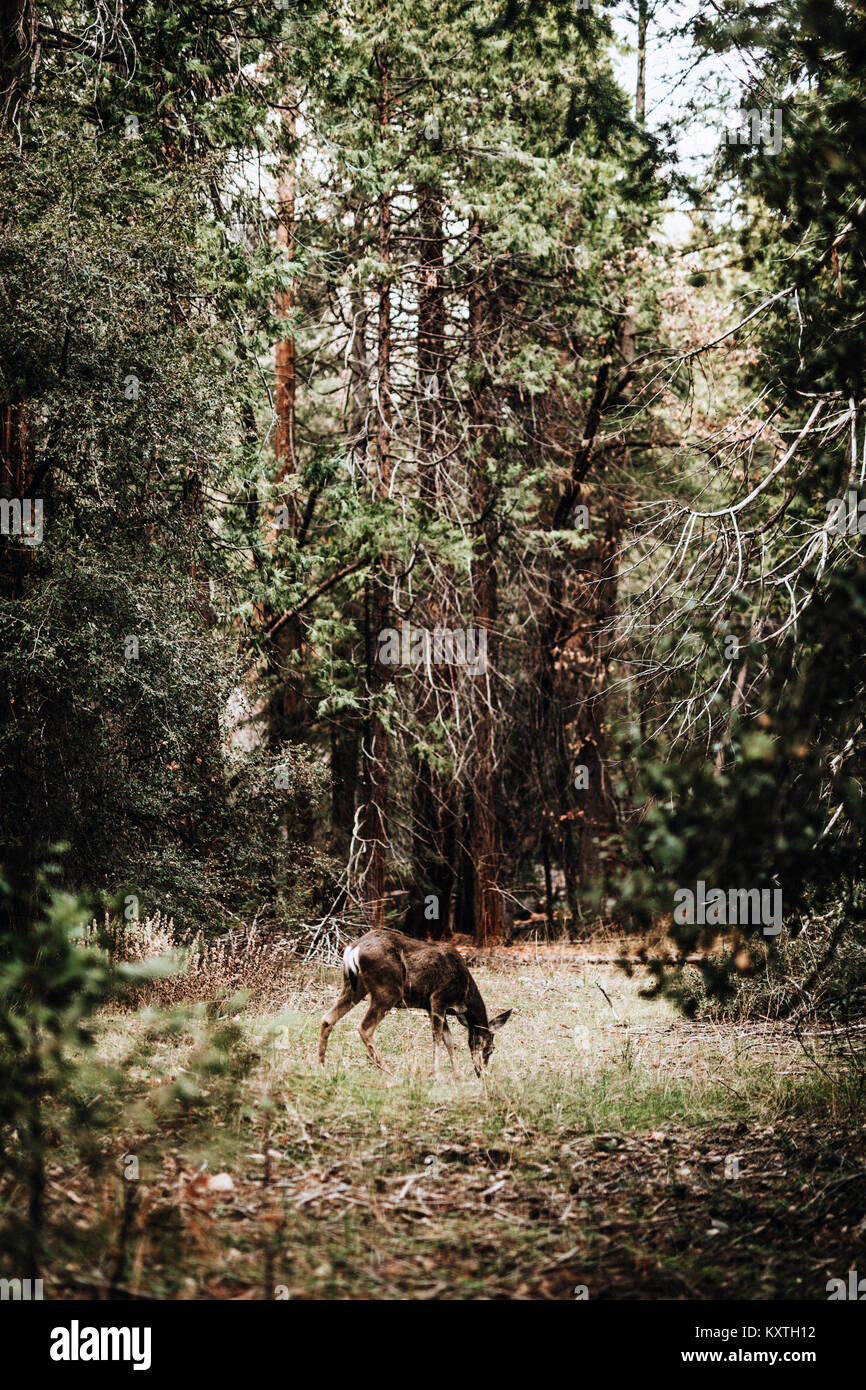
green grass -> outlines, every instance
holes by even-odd
[[[314,1062],[320,1019],[339,987],[336,972],[310,970],[292,977],[283,1013],[262,1016],[246,1006],[231,1022],[238,1035],[228,1056],[208,1044],[202,1011],[179,1025],[146,1013],[116,1013],[102,1018],[97,1050],[114,1075],[105,1118],[112,1127],[108,1151],[135,1153],[140,1167],[132,1221],[119,1251],[121,1181],[69,1170],[60,1141],[50,1196],[55,1209],[80,1217],[77,1240],[58,1253],[54,1296],[92,1296],[114,1280],[130,1293],[166,1297],[362,1299],[572,1298],[579,1283],[594,1297],[824,1297],[826,1279],[847,1269],[857,1206],[866,1195],[852,1122],[860,1103],[852,1077],[817,1072],[786,1030],[689,1025],[666,1004],[640,998],[643,981],[602,966],[509,964],[474,971],[491,1013],[512,1005],[515,1015],[498,1036],[492,1071],[479,1081],[470,1068],[464,1030],[455,1027],[464,1078],[456,1083],[444,1057],[442,1082],[433,1083],[429,1020],[419,1013],[393,1013],[378,1029],[377,1043],[394,1071],[389,1080],[372,1068],[357,1034],[364,1005],[336,1025],[324,1072]],[[207,1176],[229,1172],[231,1192],[209,1190]],[[82,1211],[71,1213],[69,1191],[77,1193]]]

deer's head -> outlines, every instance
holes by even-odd
[[[472,1024],[468,1025],[469,1036],[468,1041],[474,1067],[477,1075],[481,1076],[483,1068],[488,1066],[494,1049],[494,1036],[497,1031],[502,1028],[511,1016],[512,1009],[508,1009],[489,1021],[486,1026]]]

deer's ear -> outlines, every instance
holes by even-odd
[[[488,1027],[491,1032],[495,1032],[503,1027],[510,1017],[513,1011],[512,1009],[508,1009],[488,1022]]]

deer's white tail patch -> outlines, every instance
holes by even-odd
[[[351,946],[346,948],[342,956],[344,968],[352,984],[356,983],[359,976],[359,952],[357,946]]]

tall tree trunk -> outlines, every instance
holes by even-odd
[[[0,719],[10,726],[3,738],[7,752],[2,791],[3,813],[0,832],[7,841],[19,840],[23,876],[31,876],[39,854],[40,810],[43,801],[37,682],[26,669],[13,692],[3,691]],[[20,129],[22,105],[26,97],[38,53],[36,0],[0,0],[0,133],[11,137]],[[0,497],[35,500],[34,491],[45,492],[44,480],[34,480],[28,443],[28,401],[5,398],[0,405]],[[26,598],[32,582],[35,565],[34,549],[19,536],[0,539],[0,601],[20,602]],[[29,930],[31,919],[25,915],[18,924],[22,931]]]
[[[635,104],[635,114],[638,124],[644,124],[646,111],[646,53],[648,18],[648,8],[649,0],[638,0],[638,23],[637,46],[638,59]]]
[[[589,599],[586,625],[578,637],[587,661],[581,662],[581,695],[575,729],[577,743],[576,762],[588,768],[588,786],[578,795],[581,809],[579,851],[581,873],[585,880],[597,877],[604,869],[603,853],[606,841],[616,829],[616,805],[608,771],[608,746],[606,717],[610,659],[618,596],[619,558],[623,521],[623,510],[619,498],[608,492],[605,504],[605,531],[593,561],[588,586],[593,596]]]
[[[475,695],[474,760],[472,774],[471,826],[470,830],[476,943],[480,945],[501,939],[503,928],[502,904],[498,888],[499,840],[496,812],[496,747],[495,743],[498,591],[498,532],[495,503],[495,487],[487,479],[487,443],[495,408],[485,363],[495,351],[492,328],[495,318],[494,287],[482,267],[482,229],[476,222],[471,229],[473,270],[469,298],[469,327],[475,378],[470,395],[470,416],[475,450],[474,467],[474,492],[476,547],[473,569],[474,624],[485,635],[487,655],[486,671],[473,676]]]
[[[442,199],[439,189],[429,184],[418,188],[418,349],[419,431],[419,492],[422,499],[433,506],[441,499],[440,454],[443,419],[445,316],[444,291],[444,244]]]
[[[387,853],[388,733],[376,705],[385,683],[385,669],[379,661],[378,636],[388,624],[389,600],[386,556],[382,556],[366,587],[365,621],[367,686],[367,713],[362,751],[364,768],[364,804],[360,830],[364,846],[363,892],[372,926],[384,926],[384,911]],[[375,491],[380,498],[388,496],[391,470],[391,294],[389,272],[391,257],[391,193],[382,191],[378,201],[378,252],[383,269],[378,288]],[[386,53],[378,54],[380,81],[380,123],[383,139],[389,122],[388,66]]]
[[[604,846],[616,829],[617,810],[608,770],[607,710],[610,654],[618,601],[619,561],[624,511],[621,499],[610,490],[606,478],[607,462],[600,452],[595,459],[599,480],[598,491],[604,498],[605,531],[593,551],[588,553],[589,575],[581,607],[585,615],[578,639],[582,646],[577,699],[571,691],[564,697],[567,703],[578,706],[573,732],[576,744],[575,763],[588,769],[588,785],[578,793],[579,845],[580,872],[584,880],[596,878],[605,871]],[[621,408],[632,399],[637,330],[633,305],[628,303],[620,317],[616,341],[622,365],[620,376],[601,405],[600,418],[611,409]]]
[[[418,482],[420,498],[433,510],[442,499],[443,480],[439,472],[444,421],[442,403],[444,384],[443,357],[445,326],[443,283],[444,269],[444,243],[440,189],[429,184],[418,187],[418,319],[417,342],[418,393]],[[414,875],[413,893],[405,927],[413,936],[446,939],[452,935],[453,898],[457,825],[455,802],[457,790],[452,779],[440,776],[425,753],[411,751],[413,867]],[[438,717],[437,699],[424,666],[416,670],[414,689],[414,715],[420,738],[433,743]],[[428,631],[444,625],[446,607],[434,581],[421,617]],[[451,667],[446,665],[436,676],[444,685],[451,686]]]
[[[286,336],[277,342],[275,350],[275,415],[274,436],[275,482],[277,489],[277,514],[292,536],[297,536],[300,522],[296,493],[293,488],[279,489],[297,472],[296,439],[296,345],[290,328]],[[303,623],[299,614],[280,624],[268,642],[268,664],[276,683],[269,707],[269,731],[273,742],[296,733],[301,704],[300,675],[293,657],[303,650]],[[294,254],[296,215],[296,157],[294,147],[296,132],[295,94],[291,91],[286,94],[286,107],[281,114],[283,145],[278,184],[276,242],[290,262]],[[289,324],[295,307],[294,282],[276,295],[276,316]],[[267,614],[269,627],[278,615],[269,608]]]
[[[363,287],[353,278],[350,289],[351,336],[347,349],[348,383],[345,417],[348,455],[352,471],[366,477],[367,470],[370,388],[367,347],[367,307]],[[355,825],[355,810],[359,779],[358,759],[366,726],[354,714],[342,711],[331,715],[332,828],[337,852],[349,848]],[[353,211],[353,227],[347,250],[348,258],[362,254],[365,219],[363,206],[356,204]]]
[[[35,0],[0,0],[0,134],[13,135],[19,121],[21,105],[29,86],[36,53],[37,18]],[[22,499],[28,496],[31,484],[27,443],[27,401],[7,400],[0,406],[0,496]],[[21,598],[26,585],[26,575],[32,566],[33,550],[19,541],[3,546],[3,557],[0,566],[0,594],[9,598]]]
[[[333,721],[330,726],[331,760],[331,821],[338,851],[342,853],[348,850],[354,822],[359,743],[359,730],[356,723]]]
[[[541,624],[536,689],[538,741],[545,749],[538,757],[538,781],[543,787],[549,774],[556,782],[541,799],[559,807],[561,861],[572,920],[580,918],[579,886],[586,886],[599,871],[603,844],[615,827],[616,808],[607,773],[606,730],[606,685],[611,629],[617,605],[618,553],[622,529],[622,504],[606,488],[604,457],[596,453],[597,430],[608,412],[631,399],[637,336],[633,307],[627,305],[601,359],[579,446],[573,459],[571,483],[561,494],[553,510],[552,529],[570,527],[578,502],[590,510],[604,498],[606,534],[590,548],[581,552],[575,569],[554,560],[548,579],[546,614]],[[622,371],[611,373],[615,348],[620,354]],[[592,467],[599,476],[591,491],[587,479]]]
[[[578,867],[574,825],[578,809],[574,799],[572,759],[568,745],[567,693],[562,689],[560,644],[567,626],[564,594],[569,587],[557,562],[549,578],[546,613],[540,627],[538,654],[532,704],[532,754],[535,772],[533,791],[540,807],[539,846],[543,861],[556,848],[564,877],[566,895],[573,920],[578,914]],[[552,921],[552,904],[548,896],[548,919]]]
[[[294,336],[288,335],[275,345],[275,442],[276,480],[279,484],[296,471],[295,439],[296,351]],[[277,197],[277,216],[276,243],[285,253],[287,261],[291,262],[294,254],[296,215],[296,158],[294,148],[296,133],[296,113],[294,107],[282,111],[281,120],[284,146],[281,161]],[[276,297],[276,315],[286,321],[290,320],[295,307],[295,290],[293,280],[286,289],[279,291]],[[284,504],[296,513],[294,493],[289,493]],[[294,101],[294,93],[288,93],[287,103]]]

